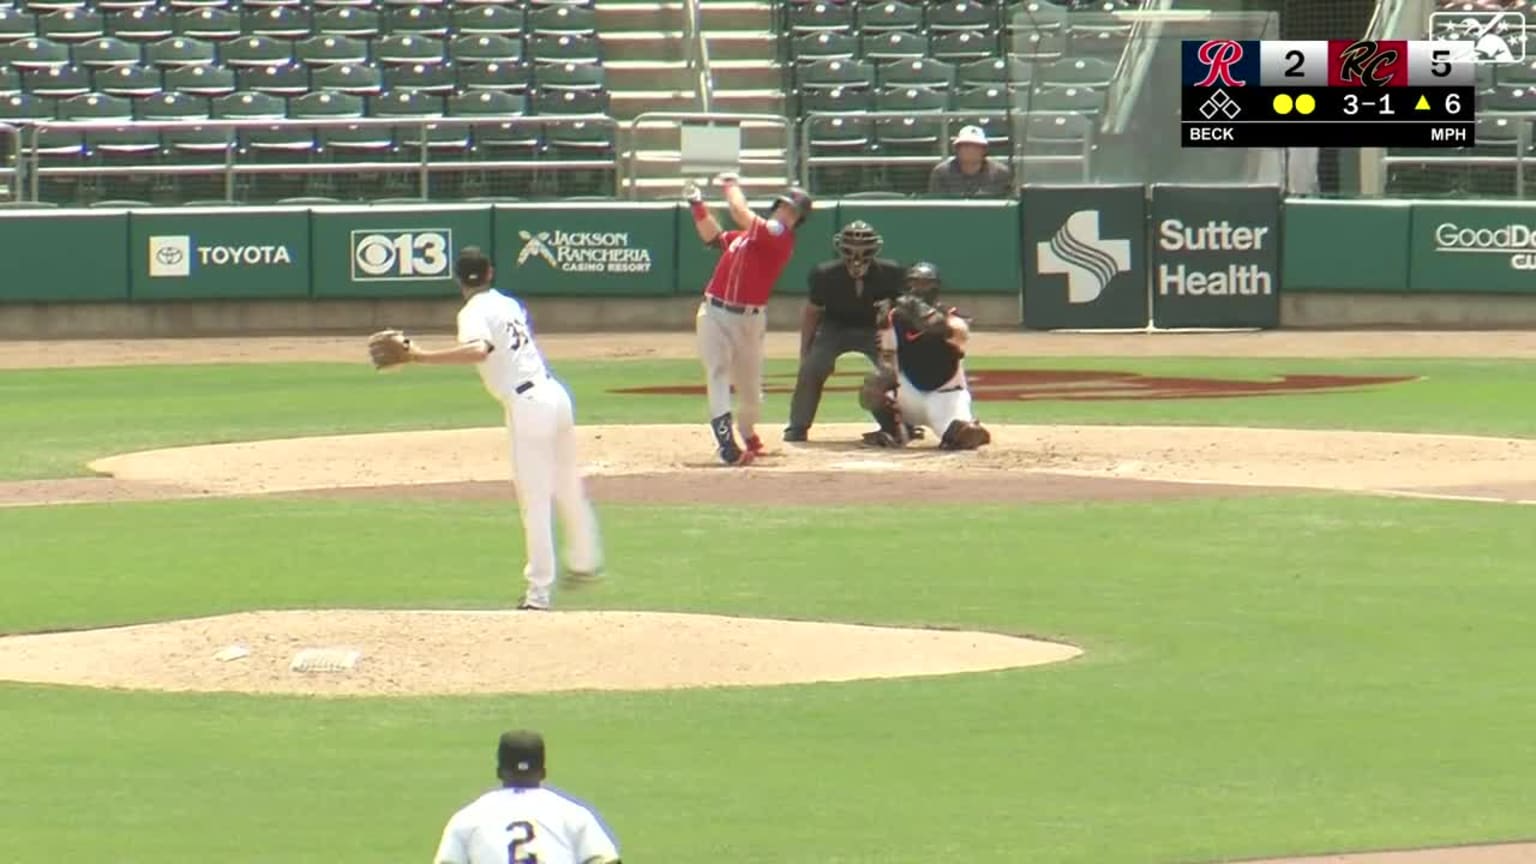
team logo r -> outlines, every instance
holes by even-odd
[[[1197,57],[1207,68],[1207,75],[1194,86],[1205,87],[1214,85],[1236,87],[1245,86],[1245,82],[1236,79],[1231,72],[1231,67],[1241,60],[1244,54],[1243,46],[1236,40],[1211,40],[1202,44],[1198,50]]]
[[[1117,275],[1131,270],[1131,242],[1124,239],[1105,239],[1100,237],[1100,212],[1096,210],[1079,210],[1070,215],[1050,240],[1037,243],[1037,271],[1043,275],[1063,275],[1067,277],[1069,303],[1089,303],[1097,299]]]

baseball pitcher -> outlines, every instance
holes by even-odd
[[[923,262],[913,265],[906,274],[906,293],[883,306],[878,313],[879,358],[877,371],[866,377],[860,392],[860,405],[874,415],[881,428],[864,436],[864,444],[881,447],[903,447],[910,439],[909,426],[927,427],[940,437],[941,449],[972,450],[991,442],[990,433],[975,419],[963,364],[970,325],[953,307],[937,305],[941,284],[936,266]]]
[[[535,341],[525,307],[515,298],[492,288],[493,269],[490,260],[479,248],[463,247],[455,263],[455,275],[465,302],[458,315],[458,345],[438,350],[424,350],[398,329],[373,334],[368,345],[372,361],[381,371],[408,363],[476,365],[486,391],[503,406],[510,439],[517,497],[524,527],[527,562],[524,572],[527,588],[519,609],[548,610],[556,574],[554,513],[559,511],[567,543],[565,579],[578,583],[596,579],[602,562],[598,523],[579,470],[573,409],[568,389],[551,374]]]
[[[755,427],[761,415],[766,307],[779,277],[794,252],[795,231],[811,212],[812,200],[805,191],[792,187],[777,197],[767,218],[752,212],[734,174],[722,174],[718,179],[737,230],[723,230],[703,201],[702,192],[691,183],[684,189],[701,241],[722,253],[696,313],[697,348],[705,370],[710,426],[720,460],[729,466],[749,465],[764,449]],[[739,424],[743,440],[738,444],[734,426]],[[737,411],[732,412],[732,388],[736,393]]]
[[[546,776],[544,740],[537,732],[515,731],[502,734],[497,747],[497,774],[502,787],[486,793],[454,814],[446,825],[432,864],[619,864],[620,858],[615,837],[591,807],[543,783]]]

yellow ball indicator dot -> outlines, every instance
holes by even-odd
[[[1309,94],[1302,94],[1295,99],[1295,108],[1298,113],[1304,115],[1310,115],[1315,109],[1316,105],[1314,97]]]
[[[1272,103],[1275,113],[1281,115],[1289,114],[1293,107],[1293,102],[1292,97],[1287,94],[1282,93],[1275,96]]]

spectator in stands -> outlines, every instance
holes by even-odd
[[[962,128],[953,140],[954,155],[935,166],[930,176],[929,193],[935,197],[958,198],[1006,198],[1012,194],[1012,178],[1008,168],[987,156],[987,138],[981,127],[967,126]]]

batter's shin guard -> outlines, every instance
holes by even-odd
[[[712,432],[722,453],[738,449],[733,427],[733,416],[730,411],[711,420],[710,423]]]

